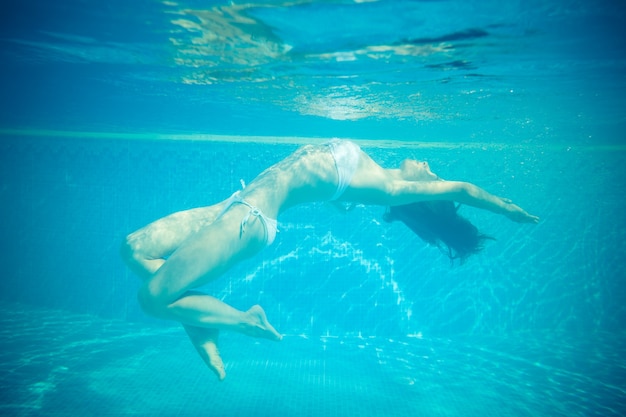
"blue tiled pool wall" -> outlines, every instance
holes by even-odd
[[[365,147],[382,165],[393,166],[406,157],[426,159],[442,178],[467,180],[513,200],[543,218],[539,226],[517,225],[501,217],[467,208],[460,209],[484,231],[498,239],[466,264],[453,266],[436,248],[428,247],[400,224],[383,224],[381,207],[359,207],[345,216],[321,203],[291,209],[279,221],[281,231],[275,244],[251,260],[238,265],[204,290],[243,310],[256,302],[264,306],[274,325],[283,333],[311,335],[358,334],[390,337],[409,334],[440,337],[477,334],[502,336],[538,332],[586,336],[620,331],[626,312],[620,295],[626,279],[622,257],[625,250],[624,192],[616,186],[625,180],[624,153],[593,149],[552,149],[539,147],[467,147],[410,149],[369,147]],[[126,269],[117,253],[124,235],[167,213],[217,202],[239,188],[239,179],[250,181],[259,171],[293,151],[296,145],[198,142],[19,137],[2,142],[1,197],[4,278],[0,281],[1,299],[127,320],[156,322],[144,316],[134,298],[140,281]]]

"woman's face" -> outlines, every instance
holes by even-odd
[[[427,162],[426,162],[407,159],[402,162],[400,168],[403,177],[407,180],[412,181],[434,181],[439,180],[439,177],[431,171],[429,166]]]

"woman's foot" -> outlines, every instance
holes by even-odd
[[[204,354],[200,353],[207,365],[217,376],[220,381],[224,380],[226,376],[225,368],[217,346],[217,343],[212,341],[208,341],[200,347],[204,350]]]
[[[262,307],[258,305],[253,305],[246,313],[249,319],[243,331],[244,334],[254,337],[264,338],[277,341],[282,340],[282,335],[277,332],[271,324],[270,324]]]
[[[218,329],[202,328],[184,325],[184,327],[193,345],[205,363],[217,376],[220,381],[224,380],[226,376],[224,364],[220,356],[217,344],[219,333]]]

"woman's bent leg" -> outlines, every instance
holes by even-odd
[[[236,309],[214,297],[199,292],[189,291],[177,300],[163,308],[151,311],[139,298],[142,306],[146,312],[158,318],[178,321],[187,326],[235,331],[253,337],[266,338],[272,340],[281,340],[282,337],[269,322],[263,309],[257,305],[244,312]]]
[[[236,263],[256,253],[265,246],[265,229],[263,224],[257,217],[250,219],[245,234],[240,234],[240,221],[249,211],[248,207],[242,205],[234,207],[213,223],[191,236],[171,255],[150,280],[146,281],[140,290],[139,299],[143,309],[148,313],[159,318],[178,321],[189,326],[206,328],[227,329],[237,331],[250,336],[280,340],[281,336],[269,323],[262,308],[256,306],[245,312],[238,310],[211,296],[190,290],[214,280]]]
[[[165,262],[164,257],[172,253],[193,233],[200,227],[206,226],[215,221],[217,215],[222,208],[222,203],[215,206],[199,208],[173,214],[148,225],[127,236],[121,247],[121,255],[126,264],[144,281],[148,281],[160,268]],[[208,367],[222,380],[226,377],[224,367],[217,345],[219,330],[215,329],[195,327],[183,325],[192,344]]]

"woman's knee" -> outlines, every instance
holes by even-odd
[[[162,265],[163,261],[162,259],[148,259],[144,253],[140,249],[135,240],[131,239],[129,235],[129,237],[124,238],[120,246],[120,255],[127,266],[134,272],[142,278],[146,278],[152,274]]]
[[[138,253],[136,245],[129,235],[122,240],[119,251],[120,255],[126,264],[131,265],[136,263],[137,257],[137,253]]]
[[[162,293],[160,290],[148,282],[140,287],[137,297],[140,306],[145,313],[152,316],[165,319],[168,315],[168,308],[171,301],[166,297]]]

